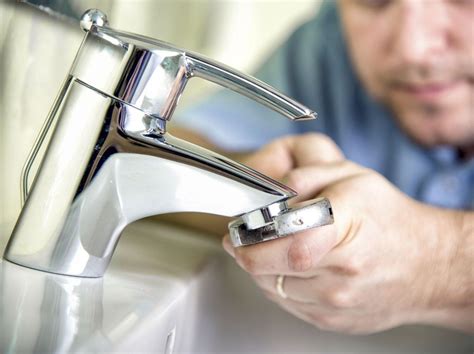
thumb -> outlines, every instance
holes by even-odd
[[[291,200],[295,202],[311,199],[318,195],[326,188],[333,184],[345,179],[359,174],[364,173],[365,169],[347,160],[346,161],[327,164],[320,164],[298,168],[289,172],[283,180],[284,184],[296,191],[299,194]]]
[[[340,162],[344,160],[344,155],[338,147],[330,138],[325,135],[317,133],[308,133],[301,135],[291,135],[273,141],[255,153],[242,160],[245,164],[268,176],[278,180],[282,179],[292,168],[307,166],[315,164]]]
[[[291,142],[291,148],[296,167],[302,167],[316,164],[340,162],[344,160],[344,155],[334,141],[324,134],[316,133],[308,133],[299,136],[295,136]]]
[[[271,178],[278,180],[282,179],[294,166],[293,157],[291,151],[291,137],[281,138],[266,145],[262,148],[254,153],[245,157],[242,161],[244,164]]]

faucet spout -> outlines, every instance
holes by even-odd
[[[68,80],[60,98],[62,103],[55,114],[61,115],[46,154],[5,252],[5,258],[15,263],[48,272],[87,277],[99,277],[104,274],[123,229],[130,223],[147,216],[173,212],[201,212],[229,216],[236,216],[275,204],[283,203],[296,194],[291,189],[249,168],[208,150],[174,137],[164,131],[164,122],[124,103],[105,96],[74,80]],[[77,139],[77,131],[84,133]],[[96,119],[102,113],[103,119]]]
[[[154,156],[129,153],[118,153],[109,158],[87,190],[75,201],[67,218],[66,224],[60,238],[62,242],[57,245],[54,253],[59,255],[54,271],[65,274],[93,277],[103,276],[124,227],[134,221],[147,216],[176,212],[201,212],[220,215],[233,216],[242,214],[249,210],[258,209],[286,199],[289,195],[278,195],[232,180],[227,177],[180,162]]]

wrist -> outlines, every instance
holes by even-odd
[[[433,285],[428,303],[427,322],[436,325],[470,331],[474,331],[474,290],[472,265],[473,261],[474,213],[432,208],[431,214],[434,227],[433,232],[436,238],[437,247],[434,255],[431,259],[431,266],[433,281]]]

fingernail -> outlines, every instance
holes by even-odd
[[[222,243],[223,247],[227,253],[228,253],[233,257],[235,258],[235,253],[234,248],[230,240],[230,236],[228,234],[224,236]]]

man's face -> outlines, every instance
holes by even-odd
[[[340,13],[353,64],[364,85],[373,96],[387,105],[394,113],[403,129],[419,143],[429,146],[447,144],[470,150],[474,145],[474,0],[339,0]]]

